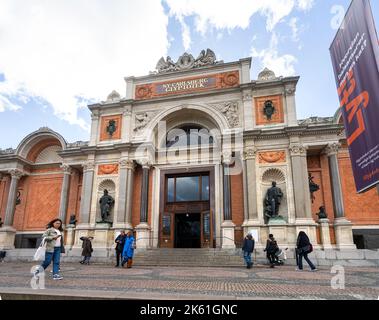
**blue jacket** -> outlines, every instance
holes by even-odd
[[[125,242],[123,251],[122,256],[125,257],[129,258],[133,258],[134,252],[135,240],[133,236],[132,236],[125,238]]]

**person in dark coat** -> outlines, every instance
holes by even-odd
[[[115,240],[116,245],[115,249],[116,253],[116,263],[115,267],[119,267],[120,265],[120,260],[122,256],[123,251],[126,238],[126,236],[125,231],[121,231],[120,236],[119,234]]]
[[[82,252],[83,260],[79,263],[89,265],[89,262],[93,252],[92,243],[93,237],[82,237],[79,239],[83,241],[82,248],[83,248]]]
[[[134,250],[136,246],[132,231],[128,231],[124,246],[123,252],[122,255],[123,257],[122,266],[123,268],[126,262],[127,264],[127,268],[131,268],[132,266],[133,258],[134,254]]]
[[[267,239],[265,251],[268,259],[270,263],[270,268],[274,268],[275,266],[276,259],[277,259],[275,254],[277,250],[279,250],[277,243],[273,235],[274,234],[269,234],[269,239]]]
[[[255,242],[251,234],[249,233],[245,238],[244,240],[242,249],[244,254],[244,259],[246,263],[247,267],[247,269],[250,269],[253,265],[253,263],[251,259],[251,255],[254,250]]]
[[[296,270],[303,270],[303,265],[302,261],[303,257],[308,264],[312,271],[316,271],[317,270],[313,263],[312,263],[308,257],[308,255],[312,250],[312,246],[310,242],[309,238],[305,232],[304,231],[300,231],[297,239],[296,254],[298,255],[297,259],[298,263],[298,269]]]

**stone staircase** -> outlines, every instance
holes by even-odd
[[[161,248],[159,249],[136,250],[134,258],[134,265],[147,266],[154,266],[197,267],[240,267],[244,265],[243,255],[241,249],[171,249],[165,249]],[[267,264],[266,256],[263,252],[259,254],[257,250],[253,255],[253,260],[255,264]],[[291,264],[295,264],[295,262],[288,258],[287,263]]]

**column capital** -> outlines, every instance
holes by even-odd
[[[124,160],[120,160],[119,163],[121,169],[127,169],[134,170],[135,168],[135,164],[133,160],[129,159],[122,159]]]
[[[256,156],[257,150],[257,148],[255,147],[251,147],[249,148],[245,148],[243,155],[243,160],[254,160]]]
[[[8,171],[8,173],[11,175],[12,179],[16,179],[18,180],[23,176],[27,174],[22,171],[18,169],[13,169]]]
[[[150,168],[152,165],[151,161],[148,160],[150,159],[139,159],[137,160],[136,160],[138,164],[142,166],[143,169],[150,169]]]
[[[95,162],[89,161],[82,164],[82,166],[84,171],[94,171],[95,169]]]
[[[292,85],[290,86],[286,86],[285,89],[285,96],[289,96],[294,95],[296,91],[296,87]]]
[[[252,100],[252,94],[251,90],[247,91],[244,91],[242,97],[243,102],[251,102]]]
[[[60,167],[62,170],[64,174],[68,174],[71,175],[72,173],[72,168],[67,164],[62,164]]]
[[[293,156],[305,156],[307,155],[307,151],[308,147],[302,144],[293,144],[289,146],[290,155]]]
[[[341,148],[341,144],[337,142],[333,143],[331,143],[326,146],[324,150],[324,153],[329,157],[333,155],[337,155],[338,154],[338,150]]]
[[[232,152],[229,150],[226,150],[222,151],[222,163],[226,165],[230,165],[232,162]]]

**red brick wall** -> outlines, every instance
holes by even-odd
[[[361,194],[356,194],[355,184],[349,155],[347,149],[339,152],[338,159],[343,193],[344,197],[344,206],[347,219],[358,225],[379,224],[379,197],[375,188],[365,193]]]
[[[232,175],[231,178],[231,202],[232,218],[233,222],[236,226],[238,229],[243,224],[244,218],[244,209],[243,186],[243,179],[242,174],[238,175]],[[237,239],[235,240],[241,241],[243,240],[241,239]],[[242,238],[242,236],[238,236],[240,237]]]
[[[132,224],[135,228],[140,222],[140,216],[141,194],[142,172],[142,167],[137,167],[134,173],[133,193],[132,210]],[[153,170],[150,170],[149,177],[149,184],[148,207],[148,223],[151,227],[152,223],[152,205],[153,197],[152,199],[153,175]]]

